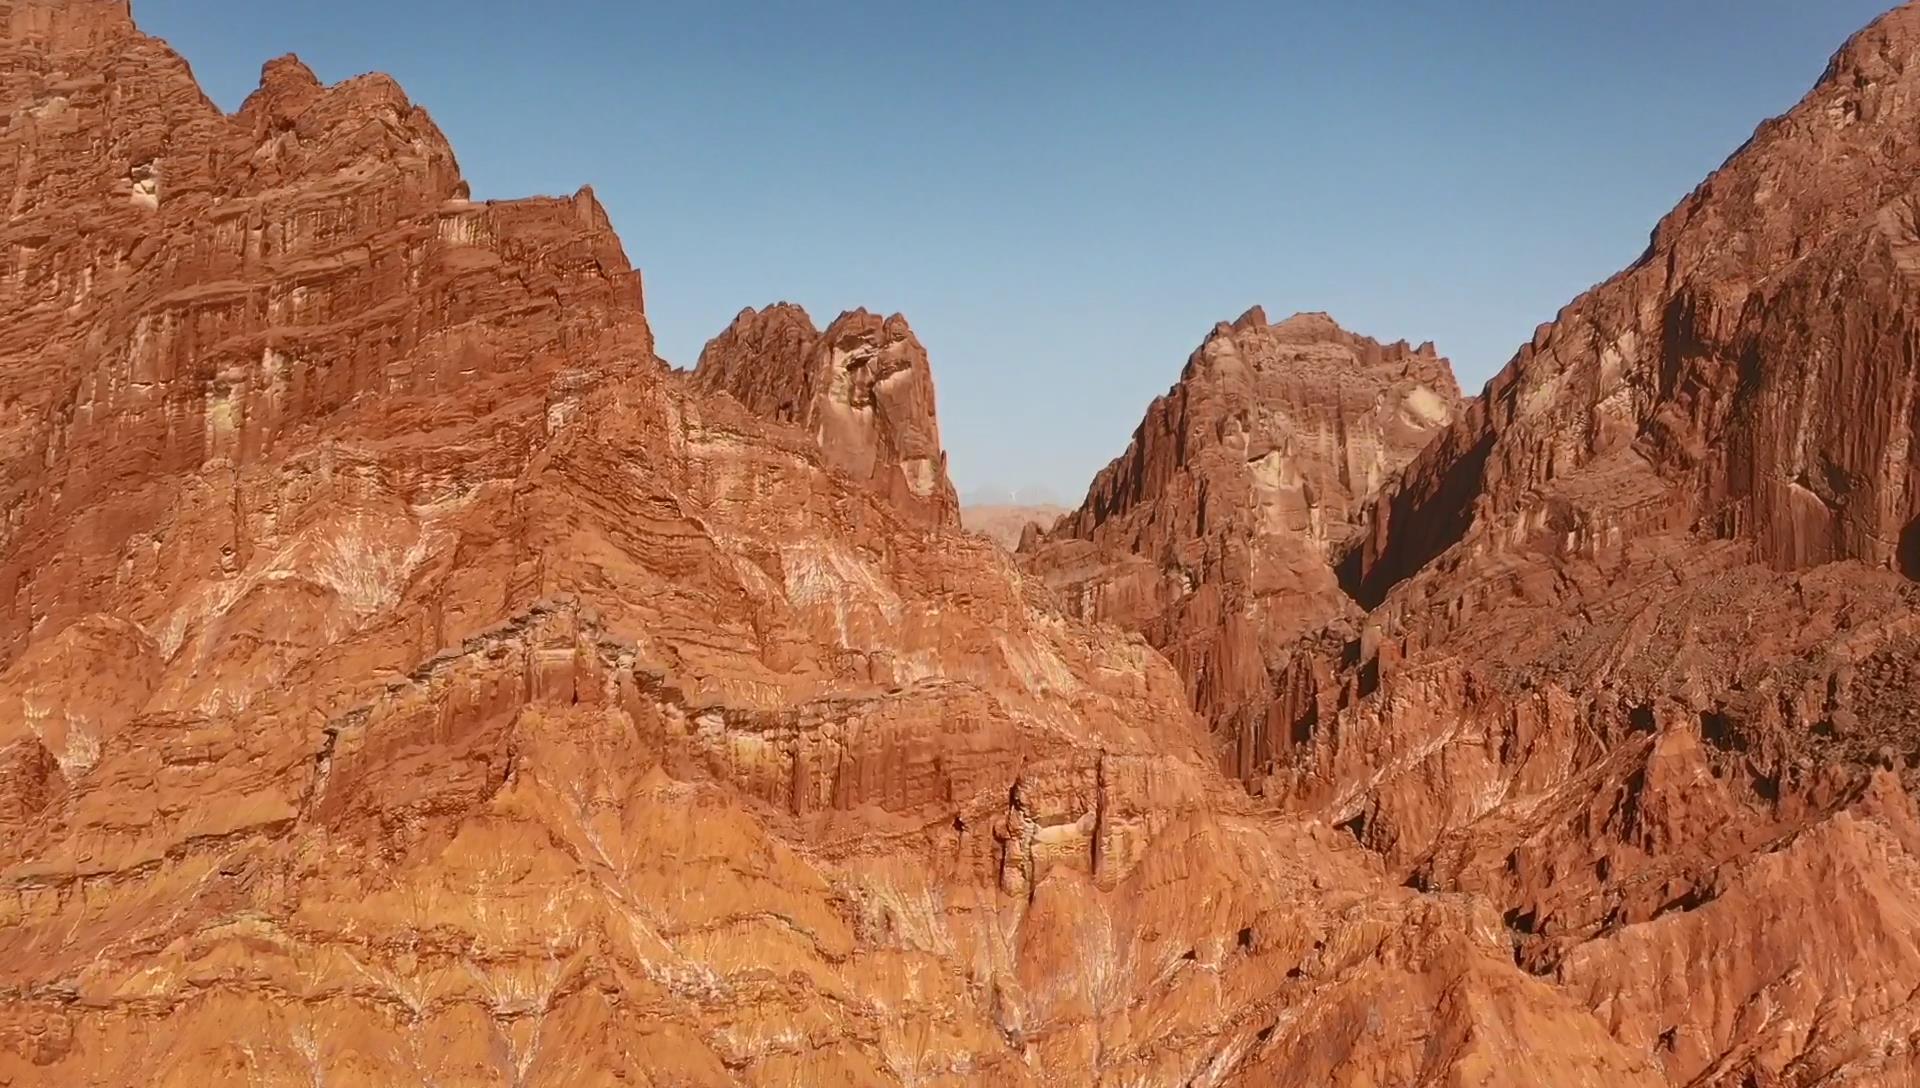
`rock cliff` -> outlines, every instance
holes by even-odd
[[[1340,587],[1333,565],[1376,491],[1462,410],[1462,399],[1449,366],[1430,345],[1384,344],[1346,331],[1325,314],[1299,314],[1275,324],[1257,307],[1233,322],[1219,324],[1189,360],[1177,385],[1151,405],[1125,454],[1096,476],[1083,505],[1022,552],[1026,565],[1056,587],[1075,614],[1140,630],[1187,676],[1192,702],[1220,736],[1230,766],[1250,774],[1270,701],[1269,671],[1298,636],[1358,611]]]
[[[1914,186],[1920,8],[1901,8],[1849,44],[1808,100],[1757,138],[1662,225],[1645,260],[1574,304],[1471,403],[1430,348],[1375,344],[1318,315],[1220,326],[1077,512],[1017,556],[957,526],[924,351],[902,321],[853,312],[821,332],[794,307],[745,312],[685,376],[656,360],[638,280],[593,195],[475,204],[434,123],[383,76],[325,86],[287,57],[234,116],[210,105],[182,61],[110,0],[0,0],[0,165],[11,194],[0,255],[0,1085],[882,1086],[1907,1085],[1920,1078],[1920,819],[1914,815],[1920,592],[1908,554],[1914,503],[1906,209]]]
[[[937,422],[932,372],[927,352],[900,314],[883,319],[862,309],[841,314],[824,332],[816,330],[804,309],[782,302],[762,310],[747,309],[702,351],[694,376],[702,390],[728,393],[759,415],[798,426],[814,436],[831,467],[865,483],[922,522],[949,526],[959,523],[959,500],[948,475]]]
[[[1350,608],[1305,581],[1265,606],[1327,620],[1294,639],[1250,638],[1268,657],[1241,678],[1253,709],[1233,732],[1232,763],[1261,797],[1344,829],[1410,887],[1487,902],[1500,914],[1519,966],[1591,1007],[1619,1043],[1655,1059],[1668,1083],[1694,1085],[1908,1084],[1920,1071],[1911,1031],[1920,963],[1908,937],[1920,904],[1912,789],[1920,779],[1916,536],[1915,367],[1912,205],[1920,185],[1920,7],[1904,5],[1848,42],[1804,102],[1757,134],[1658,226],[1642,259],[1570,305],[1352,516],[1353,531],[1327,549]],[[1211,618],[1167,629],[1158,607],[1122,619],[1161,645],[1223,637]],[[1171,652],[1203,710],[1219,686],[1211,659]],[[1122,545],[1154,574],[1173,568],[1150,540]],[[1079,516],[1084,523],[1115,504],[1105,476]],[[1034,557],[1054,581],[1051,542]],[[1203,601],[1204,578],[1178,599]]]
[[[655,359],[637,279],[593,196],[475,204],[433,122],[377,75],[324,87],[293,58],[268,64],[259,91],[232,117],[210,106],[179,57],[135,28],[122,2],[0,2],[0,155],[13,197],[0,237],[0,478],[6,486],[0,621],[0,1084],[544,1085],[1381,1084],[1440,1074],[1516,1086],[1579,1077],[1658,1085],[1650,1056],[1621,1043],[1565,988],[1520,972],[1486,903],[1398,886],[1375,855],[1320,822],[1267,812],[1217,773],[1178,676],[1144,641],[1064,615],[1001,548],[954,527],[923,354],[902,322],[853,313],[820,334],[779,315],[685,379]]]

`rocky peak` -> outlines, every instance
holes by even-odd
[[[1083,504],[1041,541],[1027,541],[1021,560],[1061,592],[1076,613],[1136,628],[1167,653],[1187,678],[1194,703],[1230,747],[1240,745],[1248,716],[1261,714],[1270,685],[1268,659],[1292,638],[1354,612],[1331,567],[1375,491],[1463,408],[1451,367],[1429,345],[1386,344],[1349,332],[1324,313],[1297,314],[1275,324],[1256,306],[1234,321],[1219,323],[1189,360],[1178,383],[1150,406],[1127,451],[1096,477]],[[1250,765],[1235,753],[1232,766]]]
[[[814,437],[830,467],[873,486],[915,517],[933,524],[958,525],[958,498],[948,476],[938,428],[931,368],[926,351],[902,315],[883,317],[861,309],[844,313],[819,332],[801,307],[782,302],[761,310],[745,309],[723,333],[705,346],[693,376],[700,388],[728,393],[758,415],[801,426]]]
[[[1331,315],[1323,311],[1312,311],[1296,313],[1276,324],[1268,324],[1262,321],[1256,327],[1268,327],[1277,335],[1300,340],[1331,339],[1341,339],[1350,335]],[[1256,307],[1248,313],[1258,319],[1264,318],[1263,308]],[[1248,318],[1244,316],[1238,324],[1247,322]]]
[[[1800,105],[1759,127],[1753,138],[1662,221],[1641,261],[1568,305],[1491,382],[1485,403],[1463,417],[1385,494],[1345,567],[1345,581],[1369,605],[1456,545],[1458,561],[1501,563],[1510,552],[1606,560],[1639,532],[1675,527],[1745,544],[1770,566],[1798,570],[1846,558],[1920,574],[1920,442],[1915,441],[1916,342],[1901,314],[1914,302],[1920,256],[1920,143],[1910,135],[1920,94],[1920,5],[1897,8],[1849,41]]]
[[[812,418],[817,376],[809,363],[820,333],[803,307],[783,301],[762,309],[744,308],[724,331],[705,346],[694,369],[697,382],[706,388],[726,391],[754,412],[787,423],[804,423]]]
[[[16,203],[1,232],[19,313],[0,333],[0,400],[18,411],[0,478],[10,515],[0,533],[0,657],[7,660],[31,630],[58,631],[106,592],[131,540],[162,498],[210,465],[247,466],[303,430],[395,416],[420,422],[439,413],[476,410],[507,383],[543,384],[561,368],[612,368],[653,357],[637,279],[592,196],[471,205],[444,136],[390,78],[368,75],[326,88],[293,57],[266,64],[260,90],[232,117],[205,99],[183,60],[163,43],[132,30],[119,3],[23,4],[6,10],[14,35],[0,45],[0,91],[16,119],[10,138],[36,150],[11,159]],[[77,544],[65,535],[77,517],[113,527]],[[591,350],[611,338],[627,348],[620,356]],[[575,395],[555,393],[556,424]],[[250,544],[238,539],[230,562],[243,562]],[[419,495],[437,491],[429,473]]]
[[[240,117],[261,119],[276,127],[289,127],[309,105],[324,93],[324,87],[313,71],[295,55],[287,54],[266,63],[263,67],[258,88],[243,104],[239,112]]]
[[[247,180],[262,188],[288,184],[297,177],[393,171],[407,178],[407,185],[419,187],[421,199],[444,200],[467,192],[450,144],[426,111],[413,104],[398,83],[384,74],[365,74],[332,86],[323,85],[308,66],[290,54],[265,64],[259,86],[233,118],[234,124],[252,131],[254,142],[246,151]]]
[[[8,41],[35,45],[54,53],[88,49],[119,39],[137,35],[129,0],[4,0],[0,5],[0,24]]]
[[[1266,526],[1308,536],[1321,553],[1341,541],[1362,501],[1458,412],[1462,398],[1450,367],[1429,342],[1414,348],[1403,341],[1388,345],[1347,331],[1325,313],[1300,313],[1274,324],[1255,306],[1232,323],[1219,323],[1189,361],[1178,384],[1152,405],[1126,454],[1097,476],[1085,504],[1061,526],[1065,534],[1087,539],[1126,536],[1129,548],[1145,554],[1162,549],[1168,538],[1143,524],[1108,525],[1136,509],[1146,510],[1148,521],[1162,521],[1169,490],[1187,487],[1195,475],[1252,473],[1256,478],[1236,489],[1258,493],[1268,478],[1293,482],[1268,486],[1288,492],[1281,505],[1297,507]],[[1244,506],[1229,502],[1210,515],[1230,517]]]
[[[321,83],[310,67],[295,54],[289,53],[269,60],[263,64],[259,87],[263,91],[280,89],[317,90],[321,89]]]
[[[1263,306],[1257,304],[1251,307],[1232,323],[1233,327],[1237,329],[1250,329],[1266,327],[1270,324]]]

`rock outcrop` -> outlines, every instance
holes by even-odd
[[[1915,499],[1907,208],[1919,177],[1920,7],[1902,8],[1851,42],[1803,105],[1769,125],[1661,227],[1645,260],[1573,305],[1471,403],[1430,348],[1375,345],[1315,315],[1221,326],[1077,513],[1016,556],[960,527],[940,451],[927,358],[902,321],[854,312],[821,333],[793,307],[747,313],[683,376],[655,358],[638,280],[593,195],[474,204],[433,122],[382,76],[325,86],[287,57],[232,117],[208,104],[182,61],[109,0],[0,0],[0,162],[12,184],[0,261],[0,1085],[1260,1085],[1908,1085],[1920,1078],[1920,823],[1909,796],[1920,767],[1920,583],[1908,553]]]
[[[1335,578],[1334,563],[1376,490],[1461,412],[1462,398],[1449,366],[1430,345],[1384,344],[1347,332],[1325,314],[1300,314],[1274,325],[1257,307],[1233,322],[1219,324],[1189,361],[1178,383],[1150,407],[1126,453],[1097,476],[1082,506],[1022,552],[1025,563],[1057,588],[1075,614],[1140,630],[1187,676],[1192,702],[1222,738],[1229,766],[1249,772],[1265,725],[1271,668],[1295,638],[1357,611]]]
[[[1920,962],[1909,937],[1920,903],[1912,792],[1920,763],[1920,587],[1907,557],[1916,511],[1915,358],[1911,206],[1920,187],[1920,9],[1908,4],[1851,40],[1804,102],[1757,134],[1659,226],[1643,259],[1566,307],[1365,509],[1357,535],[1334,552],[1342,586],[1367,612],[1337,619],[1270,658],[1262,728],[1236,754],[1254,789],[1287,809],[1343,827],[1409,886],[1492,903],[1528,973],[1557,982],[1603,1018],[1617,1042],[1656,1058],[1668,1083],[1696,1085],[1908,1084],[1920,1073],[1911,1027]]]
[[[1849,42],[1808,97],[1791,112],[1761,126],[1749,143],[1659,224],[1644,256],[1629,269],[1569,305],[1493,380],[1479,409],[1462,419],[1378,504],[1365,545],[1349,555],[1345,578],[1361,599],[1374,603],[1414,570],[1471,537],[1462,555],[1498,550],[1608,557],[1636,534],[1679,528],[1750,545],[1756,560],[1785,571],[1850,559],[1919,576],[1920,450],[1913,445],[1915,368],[1902,316],[1913,302],[1920,145],[1905,137],[1915,65],[1914,14],[1904,7]]]
[[[868,485],[919,520],[932,525],[955,525],[959,518],[959,498],[947,474],[946,457],[940,443],[932,373],[926,351],[901,315],[881,318],[862,309],[844,313],[821,333],[801,307],[781,302],[764,310],[744,309],[729,327],[704,348],[693,377],[702,390],[727,393],[761,416],[799,426],[814,436],[832,468]]]
[[[1071,618],[1002,549],[953,527],[923,356],[900,322],[855,314],[783,357],[781,318],[758,340],[799,372],[761,365],[756,346],[731,397],[665,371],[654,356],[637,280],[592,195],[476,205],[425,114],[380,76],[322,87],[296,60],[267,66],[258,94],[224,117],[121,4],[14,0],[0,5],[1,147],[12,211],[0,231],[0,1084],[1660,1084],[1652,1057],[1613,1037],[1567,985],[1526,976],[1485,902],[1397,885],[1376,855],[1322,824],[1264,811],[1214,770],[1178,676],[1138,638]]]
[[[653,366],[639,284],[591,191],[569,199],[480,204],[469,201],[451,150],[434,124],[386,77],[367,76],[325,89],[292,57],[267,64],[260,89],[230,118],[208,103],[178,55],[134,29],[123,2],[16,2],[3,9],[10,34],[0,92],[12,111],[6,142],[11,213],[0,229],[0,497],[0,661],[16,657],[34,632],[55,633],[138,582],[180,583],[191,571],[169,568],[205,544],[224,573],[246,568],[260,542],[241,530],[248,505],[275,519],[331,477],[325,468],[290,495],[244,491],[247,468],[329,437],[350,441],[345,428],[391,422],[409,437],[476,420],[532,379],[543,383],[556,419],[575,395],[565,363],[608,343],[626,366]],[[413,468],[419,502],[454,498],[454,463],[523,451],[531,435],[496,431],[470,450],[422,442]],[[163,523],[192,509],[196,542],[165,535]]]
[[[1813,92],[1754,138],[1656,229],[1646,256],[1544,325],[1482,396],[1458,411],[1406,465],[1360,499],[1325,552],[1351,602],[1303,578],[1254,609],[1215,610],[1207,587],[1224,579],[1194,578],[1107,614],[1166,647],[1215,727],[1233,740],[1232,765],[1259,796],[1347,831],[1409,887],[1486,902],[1500,915],[1517,964],[1581,1002],[1672,1085],[1901,1085],[1920,1077],[1920,1050],[1913,1041],[1920,959],[1909,936],[1920,913],[1920,841],[1910,791],[1920,782],[1914,193],[1920,192],[1920,7],[1904,5],[1846,44]],[[1115,580],[1088,544],[1053,539],[1023,556],[1097,615]],[[1153,493],[1159,476],[1130,468],[1154,432],[1206,433],[1154,425],[1096,486],[1070,534],[1094,539],[1107,512]],[[1248,488],[1212,491],[1206,521],[1240,518],[1228,541],[1251,541],[1258,502]],[[1182,569],[1151,533],[1119,537],[1146,585],[1161,571]],[[1222,644],[1265,648],[1236,672],[1219,665]],[[1246,707],[1221,730],[1219,691],[1233,691]],[[1258,631],[1256,624],[1309,617],[1296,637]],[[1061,556],[1096,555],[1084,579]]]

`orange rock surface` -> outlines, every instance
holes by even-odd
[[[1229,769],[1247,775],[1265,750],[1271,673],[1293,641],[1335,618],[1359,613],[1335,577],[1334,562],[1375,492],[1461,410],[1460,392],[1448,364],[1430,345],[1384,344],[1345,331],[1325,314],[1300,314],[1275,324],[1257,307],[1233,322],[1219,324],[1189,360],[1178,384],[1151,406],[1126,452],[1097,476],[1083,505],[1022,551],[1026,565],[1056,587],[1075,615],[1138,629],[1186,675],[1192,701],[1221,737]]]
[[[940,443],[929,355],[900,314],[883,319],[862,309],[843,314],[823,331],[816,331],[804,309],[783,302],[761,311],[747,309],[703,350],[693,378],[703,390],[727,393],[759,415],[799,426],[815,437],[830,468],[861,480],[919,520],[940,526],[958,523],[959,503]]]
[[[1895,1085],[1916,1083],[1920,824],[1909,800],[1920,600],[1905,553],[1915,503],[1904,203],[1914,184],[1920,9],[1902,9],[1852,43],[1805,105],[1763,133],[1663,227],[1647,260],[1582,300],[1471,404],[1430,349],[1375,345],[1314,316],[1222,326],[1075,516],[1017,556],[961,528],[939,443],[928,357],[903,321],[854,312],[820,332],[794,307],[745,312],[686,375],[655,358],[637,278],[593,196],[475,204],[433,122],[382,76],[326,87],[289,57],[228,117],[118,0],[0,0],[1,160],[13,185],[0,256],[0,1085],[875,1086]]]
[[[1488,904],[1499,913],[1519,966],[1592,1011],[1615,1039],[1676,1085],[1906,1085],[1920,1078],[1915,921],[1920,918],[1920,848],[1910,792],[1920,777],[1920,545],[1920,455],[1915,449],[1914,200],[1920,189],[1920,7],[1905,5],[1849,41],[1803,103],[1771,122],[1661,224],[1641,261],[1570,305],[1402,468],[1350,509],[1352,530],[1325,551],[1353,608],[1307,576],[1260,608],[1222,610],[1212,600],[1234,577],[1199,573],[1160,537],[1135,531],[1116,542],[1143,578],[1182,579],[1146,608],[1112,608],[1114,578],[1063,579],[1059,539],[1028,556],[1033,569],[1168,649],[1198,708],[1214,717],[1225,763],[1283,810],[1344,828],[1408,887]],[[1090,537],[1149,482],[1182,475],[1127,467],[1180,462],[1130,454],[1098,483],[1064,537]],[[1301,546],[1299,524],[1257,524],[1253,500],[1218,540],[1220,555]],[[1147,523],[1189,533],[1193,521],[1150,506]],[[1222,692],[1245,703],[1232,728],[1219,728]],[[1261,629],[1285,618],[1321,625],[1298,635]],[[1148,449],[1166,409],[1157,405],[1134,449]]]

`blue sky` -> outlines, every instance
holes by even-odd
[[[1638,256],[1655,221],[1753,131],[1802,96],[1844,38],[1890,5],[1884,0],[1527,0],[1216,3],[870,2],[509,3],[504,0],[134,0],[137,19],[186,55],[214,100],[232,110],[255,85],[264,59],[295,51],[329,82],[374,69],[393,73],[449,134],[477,198],[568,192],[593,183],[647,281],[649,314],[665,356],[685,366],[740,308],[785,299],[804,304],[821,324],[854,305],[906,314],[932,353],[952,474],[963,491],[1014,487],[1076,501],[1213,324],[1259,302],[1273,315],[1326,309],[1349,328],[1384,339],[1434,340],[1475,390],[1564,302]]]

